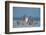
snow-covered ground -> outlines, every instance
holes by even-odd
[[[17,24],[17,20],[14,20],[13,23],[13,28],[17,28],[24,27],[39,27],[40,25],[40,21],[37,21],[35,19],[31,25],[29,24],[24,24],[24,25],[20,23],[21,24]]]

